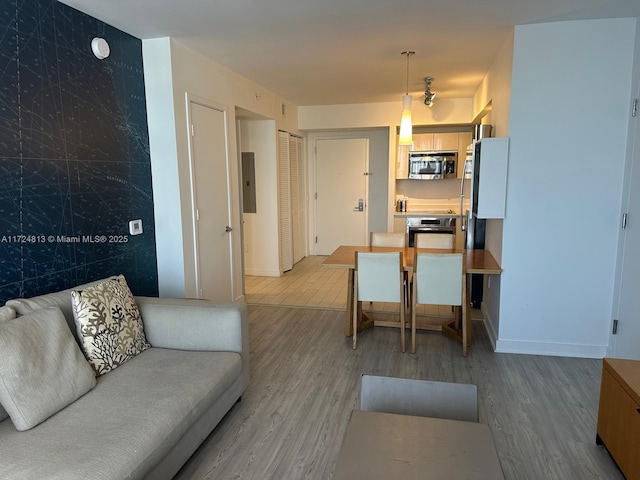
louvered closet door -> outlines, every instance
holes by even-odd
[[[293,266],[292,227],[291,202],[291,186],[290,163],[289,133],[278,131],[278,194],[279,214],[280,268],[283,272],[290,270]]]
[[[291,172],[290,171],[291,179],[292,234],[293,252],[293,264],[299,262],[304,256],[305,251],[304,244],[304,186],[303,175],[304,171],[302,159],[302,138],[290,135],[289,140],[289,149]]]

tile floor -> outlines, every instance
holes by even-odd
[[[292,270],[287,272],[282,277],[268,277],[246,276],[245,281],[246,302],[251,304],[291,306],[346,310],[348,269],[328,266],[322,264],[326,256],[309,256],[297,263]],[[418,305],[417,315],[444,319],[452,316],[451,307],[447,306],[432,306]],[[365,311],[383,314],[398,314],[398,303],[374,303],[362,306]],[[473,310],[471,315],[474,319],[481,315],[478,311]],[[433,323],[441,323],[440,320]]]

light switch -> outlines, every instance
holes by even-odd
[[[142,220],[140,219],[136,219],[138,220],[133,220],[129,222],[129,231],[131,235],[138,235],[143,233]]]

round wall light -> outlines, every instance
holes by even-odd
[[[94,37],[91,42],[91,47],[94,54],[97,58],[101,60],[107,58],[110,53],[110,49],[109,45],[105,39],[98,37]]]

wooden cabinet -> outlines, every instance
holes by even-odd
[[[408,154],[412,147],[407,145],[398,145],[397,152],[398,152],[398,156],[396,160],[396,179],[407,179],[409,174]]]
[[[603,366],[598,415],[596,443],[605,445],[627,480],[636,480],[640,479],[640,431],[640,361],[604,358]]]
[[[458,132],[452,132],[450,133],[417,133],[413,135],[413,150],[417,151],[438,150],[458,151]]]
[[[458,178],[461,178],[465,155],[467,145],[471,143],[471,132],[446,132],[444,133],[413,133],[413,142],[411,146],[398,145],[397,151],[396,168],[396,179],[404,179],[408,178],[409,169],[408,160],[408,155],[409,151],[458,151]]]
[[[453,132],[451,133],[440,133],[434,134],[433,142],[434,150],[439,150],[458,151],[458,132]]]
[[[457,149],[458,153],[457,178],[462,178],[464,171],[464,164],[466,157],[467,152],[467,148],[472,142],[472,132],[458,132],[458,145]]]

